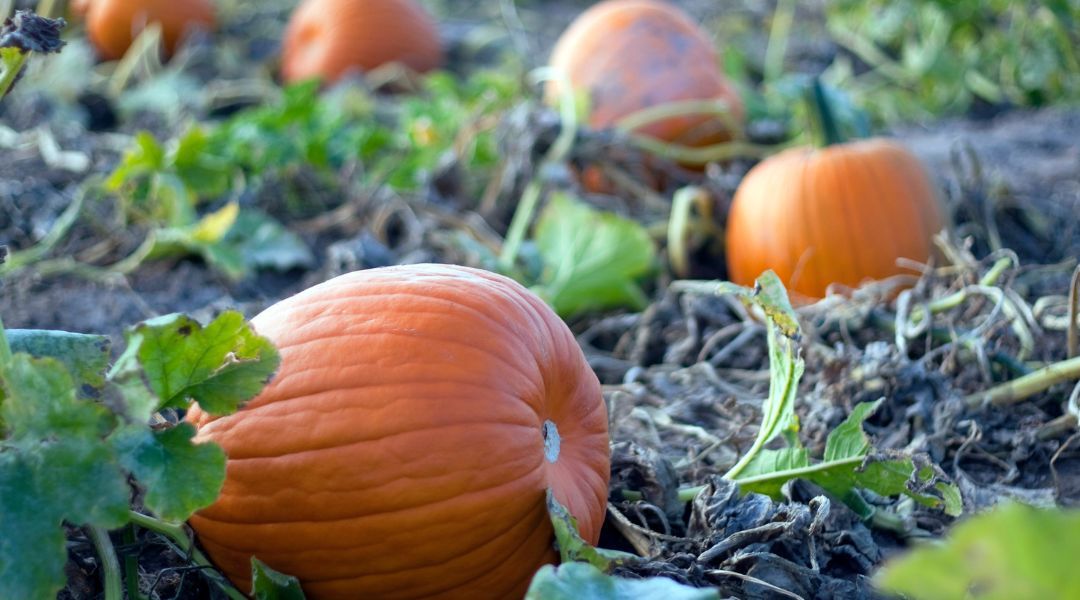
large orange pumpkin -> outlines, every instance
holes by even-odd
[[[187,417],[199,427],[198,439],[218,442],[228,454],[226,482],[217,503],[193,516],[191,523],[212,560],[242,589],[248,589],[252,554],[276,569],[298,576],[309,598],[520,598],[537,568],[556,559],[544,491],[549,487],[578,520],[584,537],[595,543],[604,517],[609,473],[607,418],[599,384],[569,329],[539,298],[512,280],[489,272],[457,266],[415,265],[364,270],[335,278],[272,306],[252,320],[254,329],[274,342],[282,355],[281,369],[261,394],[234,415],[215,418],[194,407]]]
[[[196,27],[210,30],[215,27],[215,8],[209,0],[87,0],[72,8],[85,12],[88,36],[104,60],[120,59],[127,51],[135,37],[150,23],[160,23],[165,52],[170,55],[174,52],[186,33]]]
[[[413,0],[306,0],[294,11],[285,34],[282,59],[282,76],[288,82],[317,77],[332,83],[354,70],[367,71],[391,62],[399,62],[418,72],[424,72],[440,67],[444,58],[438,31],[434,22],[421,6]]]
[[[765,270],[773,269],[797,299],[804,301],[822,298],[832,283],[855,287],[867,281],[912,272],[897,264],[901,257],[925,263],[933,251],[933,236],[943,228],[945,220],[934,186],[917,157],[897,143],[879,138],[838,144],[821,149],[806,147],[788,149],[761,162],[745,176],[734,196],[727,221],[726,256],[730,280],[748,286]]]
[[[719,56],[711,39],[695,22],[674,6],[657,0],[607,0],[593,6],[580,15],[559,38],[552,52],[550,65],[563,73],[576,94],[584,94],[588,100],[588,124],[595,129],[611,128],[622,119],[640,110],[677,101],[718,99],[727,102],[734,121],[741,121],[744,109],[737,92],[720,70]],[[716,115],[695,114],[668,118],[640,127],[636,132],[664,141],[689,146],[703,146],[730,140],[732,133]],[[547,89],[548,100],[554,102],[559,98],[561,87],[558,81],[551,81]]]

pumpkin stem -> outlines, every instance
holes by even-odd
[[[834,114],[827,98],[824,87],[818,77],[814,77],[809,90],[810,119],[816,132],[819,145],[823,147],[840,144],[846,141],[840,131]]]

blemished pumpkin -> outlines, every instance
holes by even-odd
[[[216,503],[193,516],[190,522],[211,559],[243,590],[250,589],[250,558],[254,555],[273,568],[299,577],[308,598],[521,598],[536,569],[557,560],[545,498],[548,487],[577,519],[584,539],[596,543],[605,513],[610,466],[606,408],[599,384],[569,328],[531,291],[501,275],[466,267],[428,264],[369,269],[340,276],[275,304],[251,320],[256,331],[272,340],[281,354],[281,368],[262,393],[233,415],[215,418],[195,406],[186,417],[198,427],[197,440],[218,442],[228,454],[226,482]]]
[[[742,122],[744,109],[738,93],[721,71],[720,58],[713,41],[691,18],[673,5],[657,0],[606,0],[587,9],[570,25],[556,42],[549,62],[552,67],[563,73],[574,93],[587,97],[588,125],[595,129],[611,128],[625,117],[644,109],[678,101],[721,100],[727,103],[732,121]],[[654,121],[634,131],[667,142],[692,147],[711,145],[731,139],[732,132],[723,119],[714,114],[687,114]],[[562,88],[557,79],[548,83],[546,91],[549,103],[558,101]]]
[[[164,50],[167,56],[173,54],[186,34],[196,28],[212,30],[216,27],[216,17],[214,5],[208,0],[86,0],[72,9],[84,11],[88,36],[102,58],[106,60],[116,60],[123,56],[139,33],[150,23],[160,23]]]
[[[759,162],[743,179],[734,196],[727,220],[726,252],[729,280],[748,286],[766,269],[774,270],[796,300],[803,302],[823,298],[832,283],[853,288],[869,281],[914,272],[898,263],[901,258],[925,263],[933,252],[933,237],[944,227],[945,218],[933,183],[919,159],[901,145],[883,137],[842,143],[823,148],[803,147],[789,149]]]
[[[335,82],[353,71],[369,71],[385,64],[398,62],[421,74],[439,67],[443,61],[443,51],[436,24],[422,6],[413,0],[304,0],[293,13],[284,36],[281,67],[283,80],[290,82],[318,77],[327,83]]]

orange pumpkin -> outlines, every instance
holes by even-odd
[[[171,55],[189,30],[197,27],[211,30],[216,26],[215,8],[209,0],[86,0],[73,9],[85,11],[88,36],[104,60],[115,60],[121,58],[127,51],[135,37],[150,23],[156,22],[161,26],[164,49],[167,55]]]
[[[578,520],[584,538],[596,543],[605,513],[609,468],[607,417],[600,386],[568,327],[536,296],[513,280],[488,272],[459,266],[413,265],[359,271],[330,280],[272,306],[251,321],[256,330],[274,342],[282,355],[281,369],[261,394],[234,415],[216,418],[194,407],[187,418],[199,427],[198,439],[218,442],[229,455],[225,487],[215,504],[192,517],[191,523],[211,558],[241,589],[250,589],[250,556],[255,555],[275,569],[298,576],[308,598],[521,598],[535,570],[557,559],[544,493],[548,487]]]
[[[436,25],[423,8],[413,0],[306,0],[294,11],[285,34],[282,61],[282,76],[288,82],[317,77],[327,82],[335,82],[353,70],[367,71],[391,62],[400,62],[420,74],[438,67],[443,63],[443,52]]]
[[[71,13],[73,15],[80,18],[85,17],[90,5],[91,0],[71,0],[68,6]]]
[[[745,176],[734,196],[727,221],[726,256],[730,280],[748,286],[765,270],[773,269],[798,301],[821,299],[831,283],[854,287],[868,281],[911,272],[896,263],[901,257],[925,263],[933,251],[932,237],[943,228],[945,220],[935,189],[924,167],[913,154],[895,142],[879,138],[838,144],[821,149],[806,147],[789,149],[762,161]]]
[[[612,127],[625,117],[644,109],[677,101],[718,99],[727,102],[734,121],[741,122],[744,109],[737,92],[721,72],[718,54],[710,37],[683,12],[670,4],[654,0],[607,0],[593,6],[580,15],[558,39],[550,60],[551,66],[561,71],[576,94],[585,94],[588,99],[588,125],[597,130]],[[668,118],[637,128],[636,132],[664,141],[694,147],[717,144],[733,137],[723,120],[715,115],[694,114]],[[558,81],[550,81],[547,87],[548,102],[556,102],[562,89]]]

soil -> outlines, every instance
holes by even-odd
[[[1025,360],[1047,362],[1065,359],[1064,298],[1080,247],[1080,109],[1052,108],[1040,110],[1007,109],[989,117],[975,115],[896,127],[890,133],[918,154],[934,173],[953,219],[952,237],[942,242],[955,261],[952,268],[930,269],[907,299],[871,292],[802,308],[806,367],[797,406],[807,446],[820,451],[826,436],[860,401],[886,399],[867,425],[877,449],[922,453],[960,487],[968,512],[1014,497],[1042,505],[1080,506],[1080,453],[1073,449],[1075,426],[1051,426],[1064,415],[1069,388],[1062,385],[1006,408],[971,406],[963,398],[1026,371]],[[753,439],[768,381],[765,329],[723,298],[674,294],[658,284],[645,311],[616,311],[577,318],[570,323],[603,384],[611,413],[613,452],[611,507],[601,546],[637,550],[649,559],[623,570],[629,576],[662,575],[738,598],[874,598],[868,579],[876,567],[916,536],[938,537],[953,522],[939,512],[901,500],[874,499],[879,506],[903,514],[908,528],[900,532],[874,526],[802,481],[787,488],[782,503],[754,494],[742,496],[721,476]],[[124,325],[179,310],[202,320],[231,307],[252,316],[270,303],[344,271],[404,262],[472,260],[444,239],[464,223],[483,220],[465,198],[432,204],[429,194],[389,199],[350,189],[345,180],[336,188],[351,216],[346,222],[313,227],[311,221],[292,223],[317,257],[313,268],[261,274],[239,282],[228,281],[195,259],[148,262],[128,274],[72,272],[53,259],[49,271],[27,268],[0,280],[0,310],[6,327],[107,333],[121,341]],[[27,86],[0,104],[0,241],[17,253],[46,239],[87,178],[109,173],[133,132],[148,128],[163,135],[176,131],[179,122],[143,114],[123,116],[110,99],[71,85],[67,104]],[[509,36],[493,2],[430,2],[442,19],[456,69],[500,51],[526,49],[529,63],[545,56],[558,33],[589,1],[522,2],[518,37]],[[233,22],[222,34],[241,62],[224,65],[197,40],[188,59],[200,82],[236,77],[258,61],[271,60],[287,2],[225,3]],[[1002,256],[1016,257],[1000,285],[1032,311],[1022,323],[1032,338],[1029,346],[994,302],[975,297],[938,317],[934,331],[900,338],[892,331],[897,312],[953,293],[978,280]],[[47,256],[111,263],[133,252],[146,232],[110,230],[114,208],[108,198],[88,197],[80,220]],[[146,589],[154,599],[212,597],[218,593],[154,536],[143,533],[137,543],[119,546],[138,555]],[[816,3],[800,7],[807,34],[793,38],[789,65],[804,71],[822,67],[836,51],[823,37]],[[765,31],[765,10],[737,1],[687,0],[678,4],[707,24],[725,17]],[[74,531],[66,598],[97,598],[101,588],[88,542]],[[708,170],[704,184],[724,200],[749,162]],[[695,275],[722,277],[721,257],[704,250],[695,255]],[[649,211],[598,195],[589,200],[639,216]],[[677,488],[707,485],[690,505],[673,498]],[[486,225],[503,234],[506,220],[495,216]],[[962,343],[946,332],[971,332]],[[530,138],[542,144],[546,132],[536,130]],[[641,492],[641,499],[627,500],[626,490]],[[89,89],[100,89],[101,81],[89,77]]]

